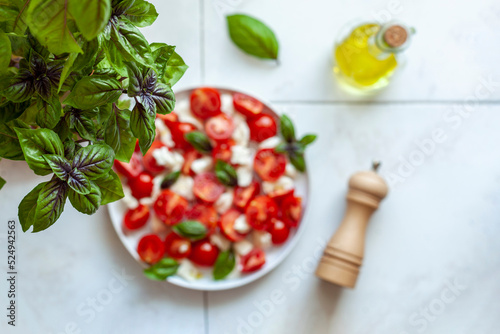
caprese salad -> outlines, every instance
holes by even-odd
[[[150,266],[143,272],[151,279],[162,280],[175,274],[188,280],[198,279],[210,267],[213,279],[218,280],[256,271],[266,264],[265,249],[285,243],[293,229],[300,223],[303,210],[302,198],[295,194],[295,177],[305,170],[304,150],[317,136],[308,135],[296,140],[294,126],[286,115],[279,119],[259,100],[243,94],[222,94],[215,88],[203,87],[192,91],[189,101],[178,101],[174,112],[156,117],[157,136],[151,147],[144,156],[136,149],[129,163],[115,161],[114,168],[122,180],[125,196],[123,200],[127,207],[123,220],[124,233],[142,233],[136,249],[141,260]]]

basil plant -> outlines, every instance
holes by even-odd
[[[124,197],[119,177],[111,170],[114,160],[129,161],[138,140],[142,154],[147,151],[155,137],[155,118],[157,113],[165,114],[173,111],[175,100],[171,86],[178,81],[187,68],[173,46],[162,43],[149,43],[138,28],[151,25],[158,15],[153,4],[143,0],[5,0],[0,3],[0,158],[14,160],[24,160],[34,173],[41,176],[51,175],[50,180],[39,184],[24,197],[19,206],[19,219],[24,232],[33,227],[33,232],[45,230],[59,218],[68,199],[77,210],[85,214],[94,214],[99,207]],[[0,178],[0,188],[6,182]]]

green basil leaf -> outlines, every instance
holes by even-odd
[[[60,79],[58,86],[58,93],[62,88],[64,83],[68,77],[70,75],[73,68],[74,63],[77,58],[79,54],[77,53],[71,53],[64,64]]]
[[[35,92],[34,81],[34,77],[28,69],[22,69],[19,70],[18,74],[12,79],[4,94],[10,101],[15,102],[21,102],[25,101],[29,99],[33,96]]]
[[[5,29],[6,32],[14,32],[19,34],[23,34],[26,30],[26,20],[28,4],[28,0],[18,0],[14,1],[8,1],[9,7],[2,4],[0,14],[0,22],[6,22]]]
[[[292,164],[298,171],[303,172],[305,171],[306,167],[304,156],[302,154],[292,153],[288,155],[290,156],[289,157],[290,161]]]
[[[40,191],[38,198],[36,209],[34,217],[33,232],[38,232],[46,229],[56,222],[64,210],[64,206],[68,195],[68,188],[66,183],[54,176],[51,181],[47,182]]]
[[[275,147],[274,151],[280,153],[284,153],[288,152],[289,148],[289,144],[285,142],[282,142]]]
[[[153,63],[157,72],[159,77],[162,78],[165,73],[167,68],[168,62],[174,53],[175,49],[175,46],[168,45],[164,43],[150,43],[150,47],[152,51],[153,59]]]
[[[135,137],[139,138],[139,145],[142,153],[146,155],[146,153],[153,142],[155,137],[155,114],[151,112],[146,111],[140,103],[136,103],[133,109],[131,114],[130,125],[131,130]]]
[[[76,151],[76,145],[74,140],[68,139],[63,142],[64,150],[64,157],[71,160],[71,162],[74,158]]]
[[[215,173],[218,180],[223,184],[227,186],[232,187],[236,186],[238,183],[237,174],[234,168],[228,163],[221,160],[217,160],[215,167]]]
[[[246,53],[260,58],[271,59],[278,59],[278,42],[274,33],[270,28],[260,21],[255,18],[241,14],[237,14],[235,15],[227,16],[227,20],[230,38],[240,49]]]
[[[55,127],[59,121],[61,117],[62,113],[62,109],[61,104],[57,96],[53,96],[46,101],[39,99],[37,102],[37,106],[36,123],[42,127],[51,129]]]
[[[73,71],[80,71],[84,74],[87,75],[94,71],[94,74],[105,74],[100,71],[95,69],[94,66],[95,63],[99,54],[104,52],[102,51],[99,37],[88,41],[81,38],[81,46],[83,53],[77,55],[73,67]]]
[[[174,52],[172,56],[168,61],[166,70],[163,78],[165,83],[171,86],[178,82],[187,70],[188,66],[180,55]]]
[[[91,185],[92,183],[82,172],[75,168],[68,174],[68,177],[67,182],[71,189],[72,189],[79,194],[84,195],[89,194],[91,190]]]
[[[85,214],[90,215],[95,213],[99,207],[101,202],[101,193],[99,187],[93,182],[91,182],[91,188],[89,193],[84,195],[78,193],[72,189],[69,190],[68,196],[71,203],[74,208],[80,212]]]
[[[310,145],[312,143],[316,140],[317,136],[312,134],[307,134],[302,137],[299,142],[303,145],[306,146]]]
[[[51,154],[46,154],[42,156],[45,160],[51,169],[58,178],[64,181],[68,181],[69,174],[72,170],[71,163],[65,158],[59,155]]]
[[[162,181],[161,185],[161,189],[166,189],[173,185],[178,179],[180,175],[180,171],[176,171],[178,172],[172,172],[166,175]]]
[[[0,31],[0,73],[2,73],[7,70],[11,60],[12,52],[11,43],[9,38],[5,33]]]
[[[124,61],[135,61],[146,66],[152,64],[152,53],[148,42],[139,30],[126,18],[121,18],[112,26],[110,34],[110,39],[111,41],[119,52]],[[118,56],[114,55],[115,59]]]
[[[131,2],[132,4],[125,12],[124,14],[135,26],[140,27],[144,27],[149,26],[154,23],[154,22],[158,16],[157,12],[154,5],[146,1],[142,0],[125,0],[124,3]]]
[[[78,150],[73,161],[73,167],[76,168],[91,180],[94,180],[101,177],[110,171],[114,160],[114,153],[111,147],[103,143],[99,143],[97,144],[89,145]]]
[[[174,232],[183,237],[188,238],[192,240],[199,240],[204,238],[207,233],[207,229],[205,225],[197,221],[192,220],[188,221],[185,221],[177,224],[172,228]]]
[[[146,67],[143,69],[139,68],[135,62],[125,62],[129,81],[128,88],[127,92],[129,97],[134,97],[139,95],[144,87],[144,76],[147,76],[150,69]],[[142,73],[144,69],[145,73]]]
[[[202,153],[203,153],[207,154],[211,152],[213,148],[208,138],[203,132],[199,131],[193,131],[184,135],[185,139],[197,150]]]
[[[0,107],[0,123],[4,124],[21,116],[30,105],[30,102],[26,101],[27,102],[20,103],[8,102]]]
[[[54,54],[59,54],[75,52],[80,53],[82,51],[70,30],[69,25],[71,16],[68,10],[68,5],[67,0],[31,0],[28,8],[26,20],[31,32],[36,38]]]
[[[163,258],[158,262],[150,267],[144,270],[144,275],[148,278],[152,280],[164,281],[168,277],[173,275],[178,271],[179,265],[177,261],[171,258]]]
[[[111,13],[111,4],[110,0],[73,0],[68,3],[69,11],[75,19],[78,29],[87,40],[92,40],[101,32],[110,19]]]
[[[161,83],[156,83],[155,87],[151,93],[152,98],[156,106],[156,111],[161,114],[165,114],[169,113],[174,110],[175,102],[175,96],[173,92],[170,87],[165,84]]]
[[[60,139],[56,133],[51,130],[42,128],[38,129],[30,129],[16,128],[14,129],[17,134],[26,161],[31,169],[38,175],[46,175],[52,172],[52,171],[43,157],[44,154],[49,154],[64,155],[64,148]]]
[[[130,129],[130,117],[131,111],[127,109],[119,109],[117,106],[113,105],[112,109],[112,113],[107,122],[105,127],[104,140],[115,152],[115,159],[125,162],[129,161],[135,149],[136,140]]]
[[[14,120],[8,123],[0,123],[0,157],[12,160],[25,160],[23,152],[17,135],[14,128],[29,128],[26,124],[18,120]]]
[[[100,76],[90,76],[82,78],[76,85],[64,103],[79,109],[91,109],[112,102],[116,102],[122,93],[122,89],[120,81],[109,76]]]
[[[85,111],[78,109],[72,108],[68,108],[71,110],[67,113],[69,116],[69,127],[74,130],[84,139],[91,141],[96,141],[96,128],[92,118],[97,113],[97,109],[89,110]]]
[[[213,273],[213,277],[215,280],[219,280],[223,279],[229,275],[235,267],[236,261],[234,253],[230,250],[226,250],[228,251],[221,252],[218,256],[214,265]]]
[[[109,203],[114,202],[124,197],[122,186],[120,179],[116,173],[111,169],[106,175],[96,180],[95,183],[99,186],[101,193],[101,205],[105,205]]]
[[[293,123],[288,116],[284,115],[283,114],[280,118],[280,127],[281,133],[284,139],[288,142],[294,142],[295,140],[295,131]]]
[[[18,207],[18,213],[19,219],[23,232],[26,232],[35,222],[35,215],[39,194],[42,189],[48,182],[44,182],[39,184],[26,195],[21,202]]]

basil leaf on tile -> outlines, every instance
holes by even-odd
[[[273,31],[266,25],[257,19],[243,14],[237,14],[233,15],[227,16],[227,20],[230,38],[240,49],[246,53],[260,58],[269,59],[277,59],[278,55],[279,47],[277,39]]]

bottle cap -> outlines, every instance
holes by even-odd
[[[395,48],[402,46],[407,40],[408,38],[408,33],[406,29],[400,25],[392,25],[386,29],[383,36],[384,40],[390,47]]]

